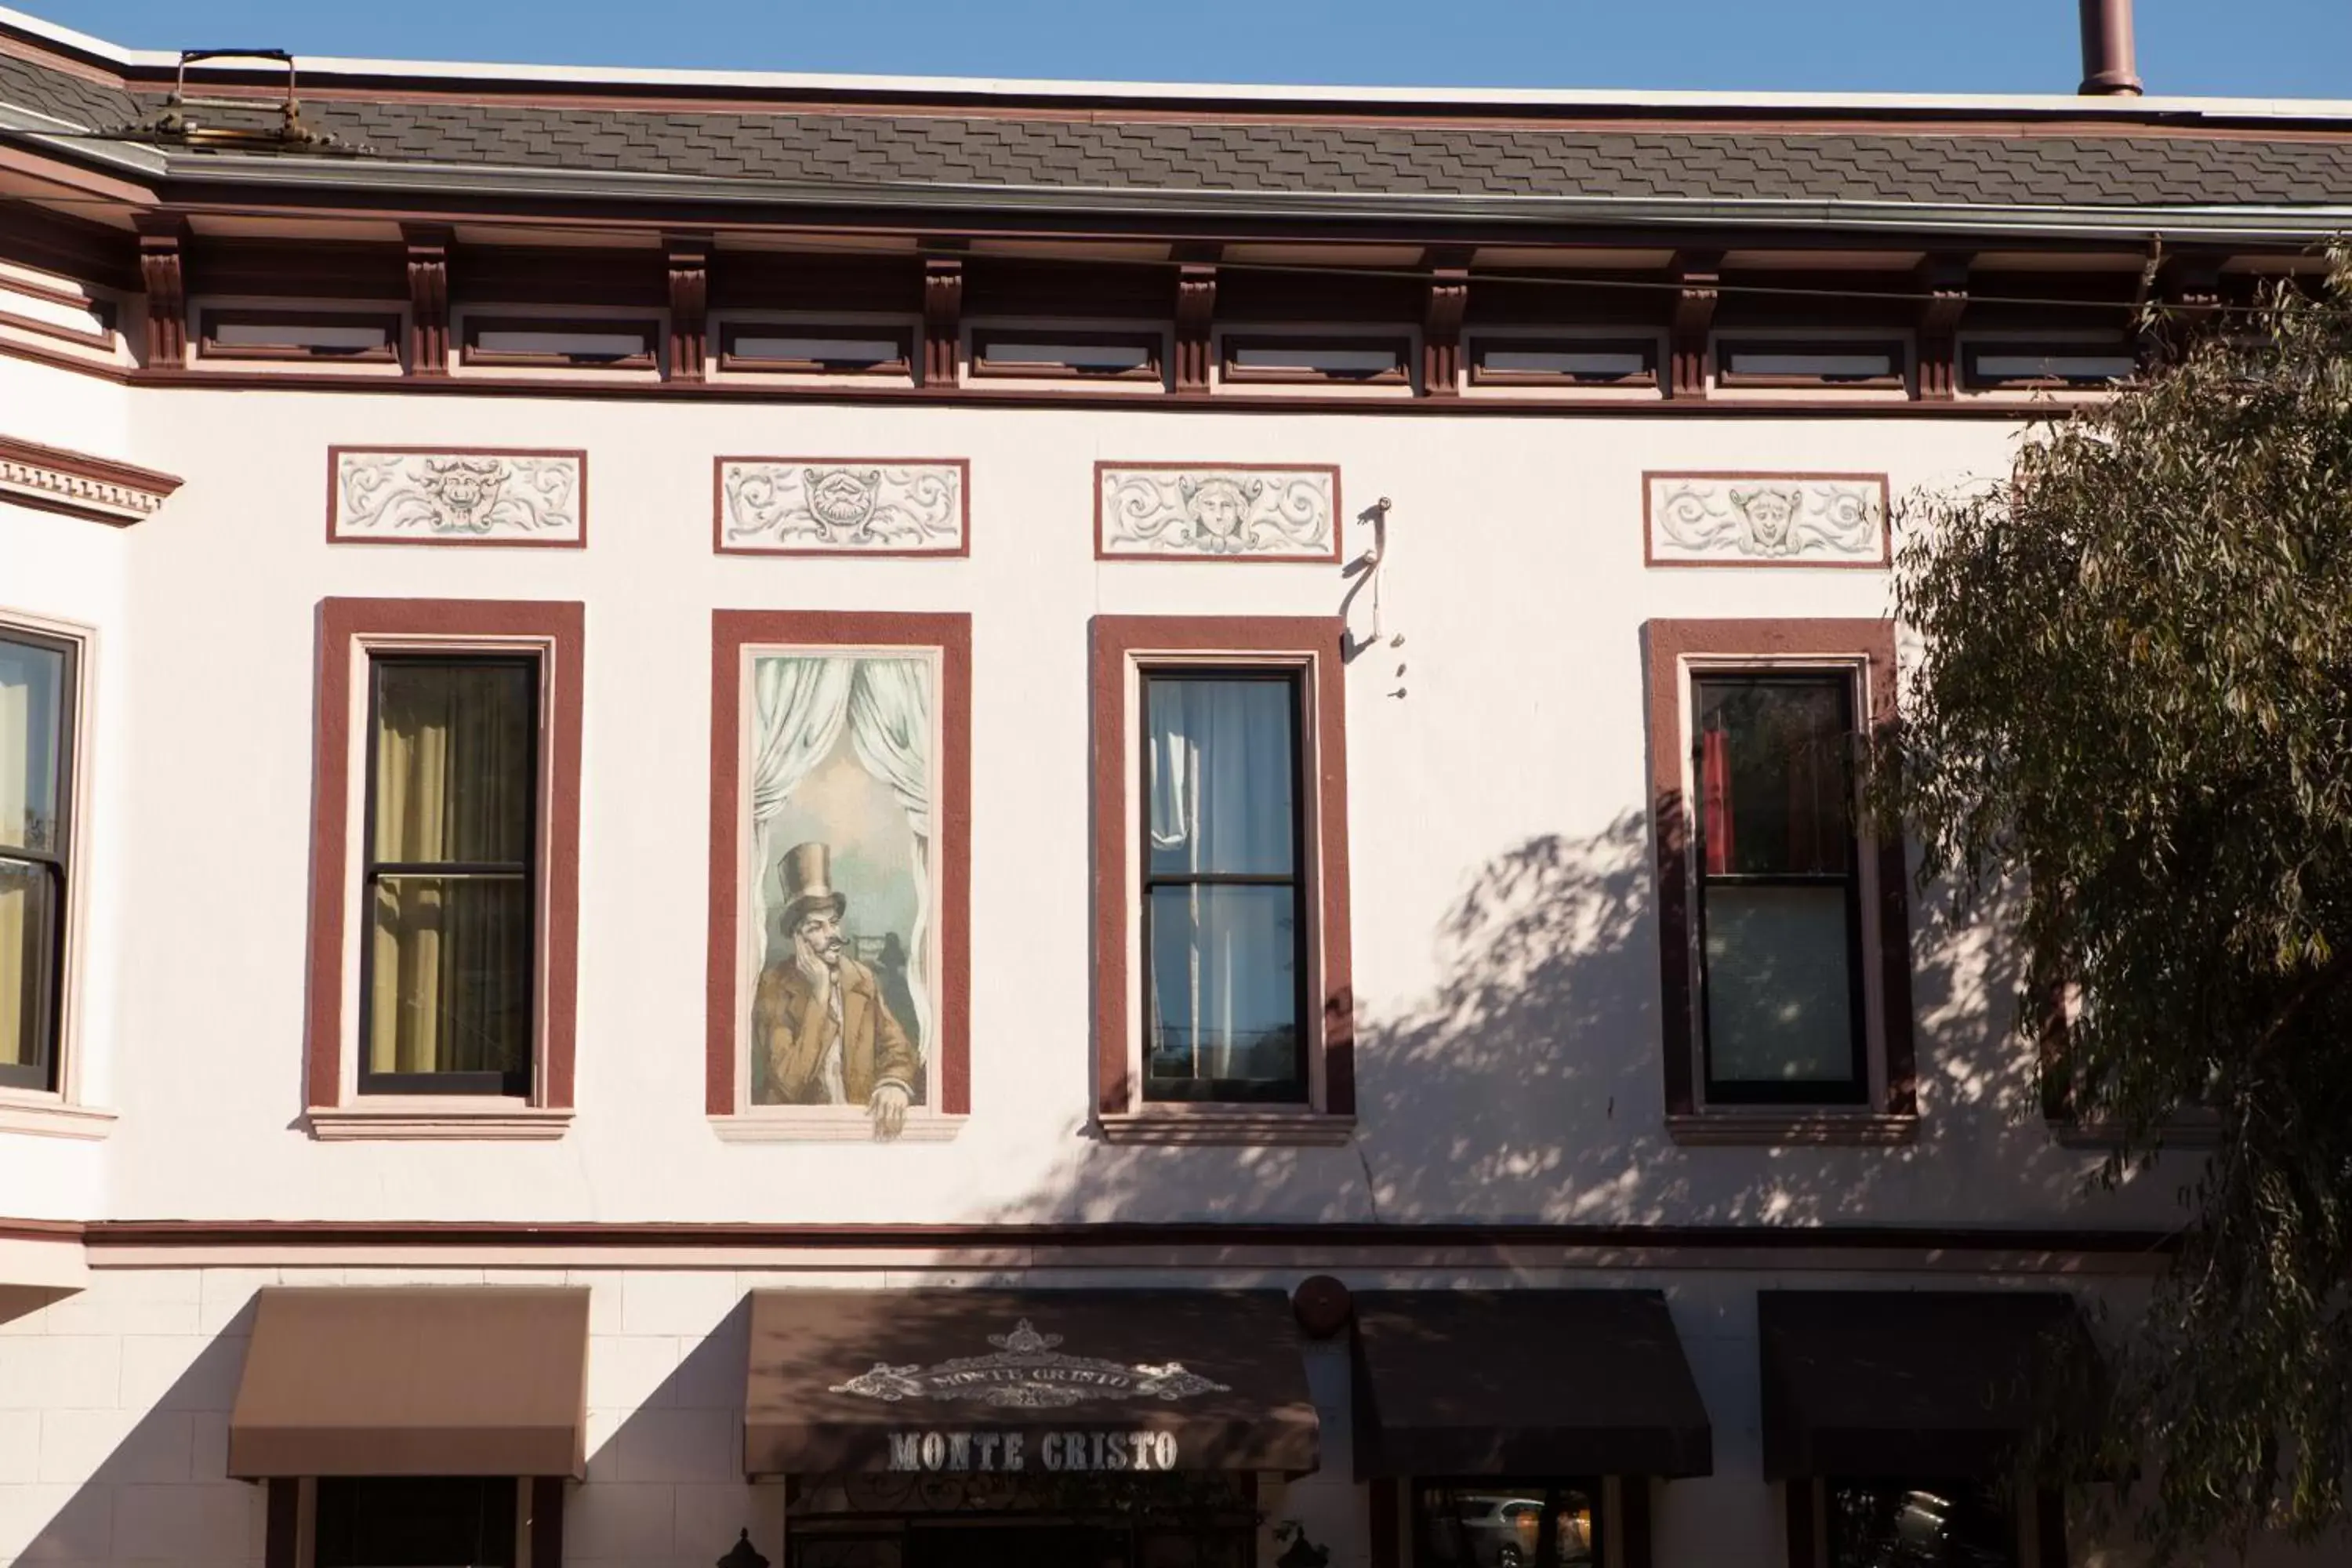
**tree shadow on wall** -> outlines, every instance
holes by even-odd
[[[2000,931],[1997,905],[1959,924],[1937,899],[1916,900],[1911,912],[1913,1005],[1922,1117],[1915,1142],[1874,1148],[1795,1143],[1689,1147],[1666,1131],[1654,842],[1646,813],[1625,811],[1592,836],[1542,835],[1525,839],[1480,865],[1433,925],[1436,980],[1419,996],[1358,1012],[1356,1137],[1345,1147],[1135,1148],[1079,1137],[1050,1183],[990,1210],[988,1220],[1468,1223],[1625,1226],[2052,1224],[2083,1218],[2097,1157],[2059,1146],[2042,1120],[2034,1054],[2009,1026],[2021,975]],[[2166,1224],[2170,1205],[2138,1205],[2129,1224]]]

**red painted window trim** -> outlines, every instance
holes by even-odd
[[[1693,656],[1726,659],[1866,659],[1864,722],[1875,728],[1891,721],[1896,710],[1896,668],[1893,622],[1871,618],[1651,620],[1644,626],[1647,664],[1646,713],[1655,841],[1665,1102],[1669,1116],[1701,1112],[1696,1078],[1697,994],[1692,959],[1694,912],[1690,889],[1693,822],[1682,786],[1687,738],[1683,717],[1683,658]],[[1916,1096],[1906,859],[1899,836],[1876,843],[1875,904],[1870,910],[1879,966],[1879,1032],[1885,1087],[1878,1110],[1890,1116],[1916,1116]]]
[[[736,1101],[738,917],[739,721],[741,696],[741,650],[746,645],[782,644],[938,648],[941,655],[941,763],[934,816],[941,884],[940,923],[941,963],[939,1022],[941,1115],[965,1116],[971,1110],[970,1056],[971,620],[968,614],[719,610],[713,610],[710,836],[706,1016],[706,1112],[712,1116],[734,1116],[745,1110]]]
[[[575,1074],[580,789],[583,701],[584,606],[577,602],[328,598],[320,603],[305,1074],[306,1103],[318,1108],[341,1106],[345,994],[344,931],[348,912],[349,785],[363,737],[353,732],[352,692],[362,637],[440,639],[458,644],[491,637],[530,637],[546,640],[552,653],[541,656],[546,723],[542,738],[541,802],[545,816],[541,1016],[534,1105],[562,1110],[573,1107]]]
[[[1355,1027],[1350,950],[1347,805],[1345,690],[1340,655],[1345,623],[1336,617],[1096,616],[1093,621],[1092,714],[1094,900],[1097,1109],[1105,1116],[1125,1116],[1141,1109],[1129,1073],[1131,912],[1129,908],[1129,859],[1135,852],[1127,825],[1132,769],[1129,741],[1129,666],[1137,655],[1226,653],[1311,658],[1312,742],[1317,793],[1317,942],[1322,991],[1324,1100],[1318,1110],[1330,1116],[1353,1116]]]

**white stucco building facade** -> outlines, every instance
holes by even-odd
[[[1843,1426],[1820,1405],[1841,1322],[1912,1322],[1899,1294],[2129,1305],[2159,1268],[2189,1150],[2105,1191],[2095,1133],[2053,1118],[2011,1015],[2015,959],[1937,907],[1715,708],[1802,687],[1860,729],[1885,718],[1905,644],[1885,619],[1904,496],[1999,476],[2034,422],[2166,347],[2131,315],[2153,297],[2180,331],[2307,260],[2352,201],[2352,138],[2338,105],[1655,102],[667,78],[303,61],[303,142],[286,138],[268,62],[221,62],[214,142],[154,121],[172,66],[0,15],[0,722],[20,1023],[0,1081],[0,1563],[396,1563],[369,1484],[407,1476],[514,1483],[486,1563],[709,1563],[742,1538],[774,1563],[1284,1561],[1769,1564],[1859,1561],[1839,1489],[1951,1480],[1835,1456],[1959,1454],[1930,1410]],[[415,789],[383,670],[522,672],[516,743],[436,775],[452,821],[508,765],[514,824],[388,845],[387,791]],[[1997,1522],[2017,1564],[2126,1561],[2028,1487]],[[1032,1492],[1057,1474],[1213,1478],[1214,1528],[1139,1523],[1160,1496]],[[1228,862],[1208,821],[1233,767],[1292,806]],[[454,881],[418,924],[401,879],[473,877],[525,911],[464,935]],[[1274,729],[1154,717],[1256,681],[1283,695]],[[998,1423],[1028,1435],[1019,1480],[921,1448]],[[832,900],[848,956],[805,1002],[793,931]],[[1000,1475],[950,1504],[877,1490],[898,1465]],[[941,1391],[945,1360],[995,1355],[1006,1401]],[[1109,1376],[1056,1418],[1057,1355]],[[1923,1356],[1968,1372],[2003,1349],[1954,1342]],[[877,1362],[915,1379],[887,1399],[854,1389]]]

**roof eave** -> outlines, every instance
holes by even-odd
[[[1085,188],[934,183],[863,185],[727,179],[618,172],[313,159],[168,154],[166,177],[175,184],[231,184],[295,189],[360,189],[541,200],[614,198],[712,205],[1050,214],[1066,216],[1284,219],[1553,226],[1580,224],[1721,229],[1820,226],[1854,232],[1969,235],[2024,238],[2200,237],[2273,244],[2305,244],[2352,232],[2352,205],[2192,206],[2057,206],[1445,194],[1287,192],[1150,188]]]

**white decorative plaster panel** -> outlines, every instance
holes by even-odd
[[[969,464],[963,459],[928,460],[761,458],[718,459],[715,548],[719,552],[796,555],[961,555],[968,553]]]
[[[585,453],[582,451],[331,447],[331,493],[328,536],[331,542],[515,545],[579,548],[586,545]]]
[[[1234,558],[1283,561],[1337,561],[1339,553],[1339,472],[1335,466],[1199,465],[1151,467],[1097,464],[1097,553],[1098,559]]]
[[[1890,560],[1887,479],[1883,474],[1653,473],[1645,474],[1645,559],[1650,565],[1767,565],[1884,567]]]

